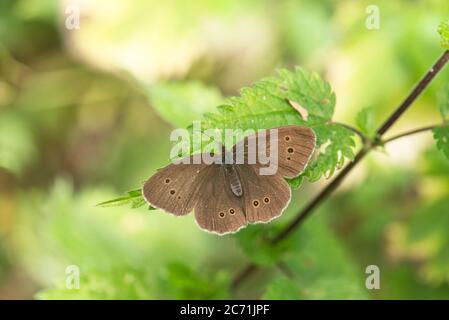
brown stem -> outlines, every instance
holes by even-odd
[[[364,146],[356,155],[353,161],[346,166],[328,185],[297,214],[295,219],[282,230],[270,243],[276,244],[290,235],[293,231],[297,229],[319,204],[325,200],[339,185],[342,181],[364,157],[368,153],[377,145],[375,144],[370,144]],[[446,50],[418,83],[406,98],[387,119],[377,131],[376,129],[377,137],[380,139],[385,132],[389,129],[421,94],[435,76],[449,60],[449,51]],[[259,268],[254,264],[248,264],[241,272],[237,274],[232,283],[232,289],[238,288],[244,281],[249,276]]]
[[[391,137],[387,139],[383,140],[383,144],[385,144],[401,138],[404,137],[418,133],[433,130],[434,128],[441,127],[441,125],[431,125],[433,126],[428,126],[404,132],[397,135]]]

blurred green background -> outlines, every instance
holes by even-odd
[[[387,146],[385,152],[370,155],[345,182],[335,195],[318,210],[293,237],[280,265],[271,263],[274,253],[256,241],[291,219],[301,206],[327,182],[306,184],[294,192],[294,200],[282,217],[269,225],[249,227],[236,235],[220,237],[199,230],[192,217],[177,218],[159,211],[123,207],[99,208],[94,205],[139,187],[156,169],[168,163],[169,133],[174,127],[185,126],[205,112],[212,111],[227,96],[237,95],[240,88],[274,73],[275,68],[301,66],[319,73],[332,84],[337,96],[336,121],[354,124],[355,114],[364,107],[375,108],[379,123],[390,113],[442,51],[436,30],[440,21],[449,18],[449,4],[446,0],[384,1],[239,1],[235,0],[195,1],[100,0],[96,1],[4,0],[0,1],[0,299],[21,298],[63,299],[244,298],[314,299],[319,298],[399,299],[410,298],[449,298],[449,163],[436,149],[429,133],[405,138]],[[438,90],[449,80],[449,71],[445,69],[390,133],[436,123],[439,119],[436,103]],[[235,293],[228,291],[230,279],[249,259],[266,266]],[[365,289],[365,267],[374,264],[381,270],[381,290]],[[370,30],[364,27],[369,3],[380,6],[380,30]],[[66,267],[73,265],[80,267],[80,289],[66,288]],[[74,7],[80,9],[80,29],[68,30],[65,25]],[[290,280],[286,267],[297,275]]]

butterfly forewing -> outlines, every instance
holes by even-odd
[[[278,155],[271,160],[272,164],[276,164],[278,168],[278,172],[285,178],[292,178],[297,176],[303,172],[309,161],[315,147],[316,139],[314,132],[309,128],[302,126],[291,125],[272,129],[263,130],[247,137],[233,147],[233,153],[244,152],[244,164],[251,163],[252,159],[256,159],[255,165],[260,167],[269,166],[260,162],[259,152],[265,151],[265,156],[270,156],[272,151]],[[276,130],[276,135],[270,135],[270,130]],[[266,149],[261,149],[263,144]],[[239,155],[234,155],[236,160]],[[266,143],[261,143],[262,139]]]
[[[309,128],[301,126],[286,126],[278,129],[278,164],[279,174],[287,178],[294,178],[303,172],[309,161],[314,150],[316,142],[316,138],[314,132]]]
[[[171,164],[161,169],[148,180],[144,185],[142,191],[144,198],[154,207],[159,208],[176,215],[185,215],[191,212],[199,197],[198,190],[201,183],[199,176],[200,172],[208,166],[204,164]]]

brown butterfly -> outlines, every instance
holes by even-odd
[[[277,136],[266,140],[266,149],[268,153],[275,145],[277,149],[277,173],[269,175],[262,175],[259,170],[267,165],[257,160],[255,164],[247,164],[252,152],[248,147],[252,142],[261,140],[261,136],[269,137],[267,129],[247,137],[235,145],[231,151],[224,150],[217,156],[224,158],[226,153],[231,153],[235,161],[238,150],[244,150],[244,163],[224,164],[193,164],[202,154],[193,155],[188,158],[190,164],[171,164],[159,170],[144,184],[142,193],[147,202],[153,207],[161,209],[178,216],[186,215],[194,210],[197,223],[202,229],[222,235],[235,232],[250,223],[265,223],[280,216],[289,203],[291,196],[290,187],[284,178],[294,178],[304,171],[314,150],[316,137],[313,131],[307,127],[291,125],[277,128]]]

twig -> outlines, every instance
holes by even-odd
[[[428,126],[412,130],[401,133],[384,140],[383,141],[382,143],[385,144],[404,137],[418,133],[419,133],[432,130],[435,128],[443,126],[440,124],[438,125],[436,125]]]
[[[297,214],[295,219],[282,230],[270,243],[276,244],[287,237],[302,224],[305,219],[309,216],[311,212],[333,192],[348,174],[377,144],[368,144],[363,147],[356,155],[353,162],[349,163],[328,185]],[[376,136],[380,139],[410,106],[419,96],[432,80],[449,60],[449,51],[445,50],[441,56],[418,83],[402,103],[401,103],[376,132]],[[258,266],[254,264],[248,264],[241,272],[237,274],[232,283],[232,288],[237,289],[245,279],[258,269]]]

